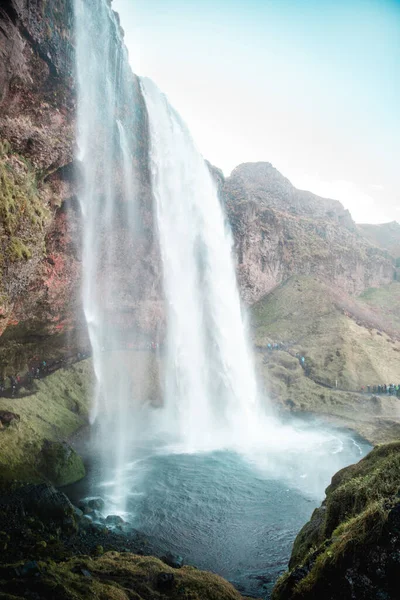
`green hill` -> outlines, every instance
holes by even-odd
[[[337,294],[332,288],[313,277],[298,277],[294,276],[253,306],[251,314],[251,330],[256,352],[259,376],[268,395],[278,404],[295,411],[308,411],[328,415],[334,420],[357,430],[373,442],[394,439],[400,434],[400,400],[393,396],[377,396],[359,393],[362,387],[393,383],[400,384],[400,336],[396,318],[388,318],[393,313],[388,299],[398,293],[400,287],[397,283],[375,292],[369,292],[359,299]],[[268,350],[268,343],[277,343],[281,345],[279,350]],[[305,359],[302,366],[301,357]]]

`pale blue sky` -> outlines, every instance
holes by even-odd
[[[202,154],[227,174],[241,162],[262,160],[271,162],[298,187],[341,200],[359,222],[381,222],[400,218],[399,168],[400,150],[400,0],[114,0],[113,6],[120,14],[133,70],[153,79],[185,119]]]

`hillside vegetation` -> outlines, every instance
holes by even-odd
[[[36,382],[37,392],[13,398],[0,398],[0,415],[9,412],[16,417],[10,424],[0,429],[0,479],[6,480],[17,479],[28,481],[41,481],[47,479],[58,485],[70,483],[84,476],[84,469],[80,458],[65,443],[72,434],[88,423],[90,392],[93,377],[91,360],[87,360],[65,369],[60,369],[42,380]]]
[[[397,439],[400,435],[400,401],[394,396],[366,394],[359,393],[362,387],[393,383],[400,384],[400,342],[396,322],[386,318],[383,299],[380,306],[377,300],[353,299],[338,294],[327,285],[310,276],[293,277],[278,287],[254,306],[251,313],[251,331],[256,350],[258,373],[268,395],[279,404],[290,410],[321,413],[358,431],[374,443]],[[390,297],[399,284],[379,290],[382,298]],[[268,343],[278,343],[282,346],[277,350],[267,350]],[[391,330],[390,334],[376,327],[378,322]]]
[[[321,600],[383,598],[387,600],[398,598],[400,507],[398,491],[400,474],[400,442],[378,447],[357,464],[349,466],[335,474],[330,485],[326,490],[327,496],[321,507],[315,510],[310,521],[305,525],[296,538],[290,562],[290,571],[278,581],[272,596],[273,600]]]
[[[376,225],[372,224],[362,224],[357,226],[359,230],[366,239],[372,244],[387,250],[394,258],[400,258],[400,224],[395,221]]]

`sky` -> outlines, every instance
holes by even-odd
[[[113,0],[113,8],[119,12],[132,67],[138,75],[151,77],[186,121],[201,154],[227,175],[242,162],[269,161],[298,188],[307,189],[321,196],[339,199],[350,211],[357,222],[381,223],[400,219],[400,0]]]

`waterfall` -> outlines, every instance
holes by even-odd
[[[225,222],[215,183],[204,160],[196,148],[187,128],[165,97],[149,79],[142,79],[141,84],[149,116],[152,181],[164,274],[164,285],[167,309],[167,343],[165,397],[165,421],[189,451],[240,446],[242,441],[250,438],[258,427],[260,411],[255,373],[251,355],[248,348],[231,252],[232,246],[231,234]]]
[[[138,184],[134,166],[137,153],[137,136],[134,127],[138,103],[138,95],[115,15],[105,0],[75,0],[75,19],[78,107],[77,121],[78,159],[81,177],[80,188],[78,193],[83,219],[83,304],[92,348],[97,387],[91,418],[94,428],[95,447],[101,455],[102,477],[109,480],[109,493],[114,510],[124,511],[126,492],[123,483],[123,472],[129,456],[129,446],[138,419],[134,409],[135,395],[131,369],[122,350],[134,340],[135,332],[124,321],[124,310],[127,315],[134,304],[134,286],[130,268],[135,258],[135,238],[138,230],[136,192]]]

